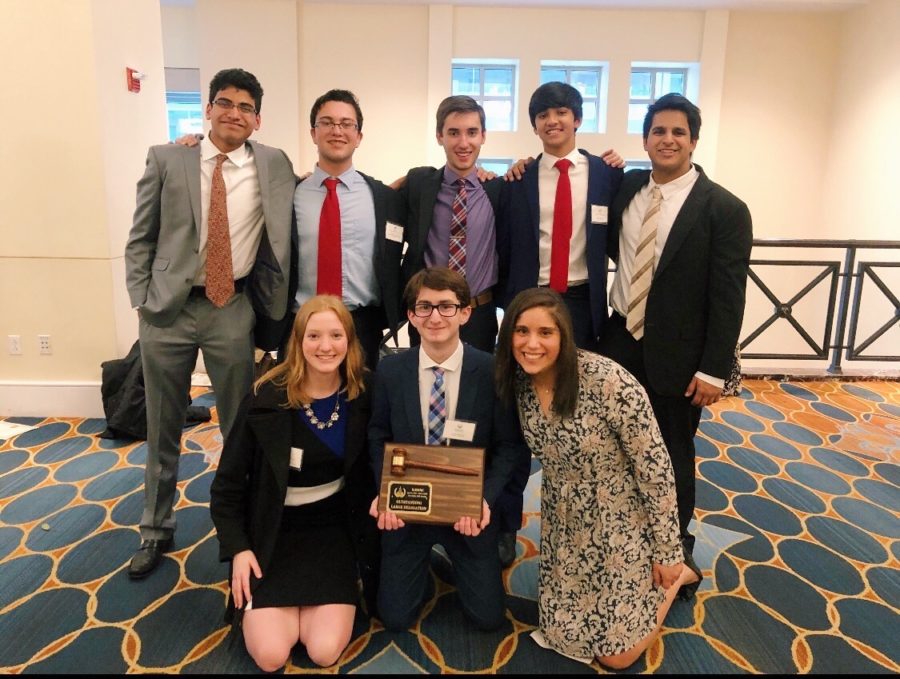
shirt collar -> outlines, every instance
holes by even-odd
[[[348,169],[337,177],[346,188],[352,190],[359,175],[352,165]],[[309,180],[315,187],[324,187],[324,181],[333,175],[326,173],[317,163]]]
[[[443,179],[446,184],[453,185],[458,179],[463,178],[467,186],[471,188],[476,187],[479,183],[477,176],[477,168],[474,166],[467,175],[462,176],[448,166],[450,165],[445,165],[443,171]]]
[[[460,340],[456,349],[443,363],[438,363],[428,356],[424,349],[420,345],[419,352],[419,364],[420,370],[429,370],[433,367],[438,366],[446,370],[454,372],[460,369],[463,356],[463,342]]]
[[[553,169],[556,162],[561,158],[545,152],[540,156],[540,164],[542,169]],[[582,162],[587,162],[577,147],[564,157],[571,161],[574,167]]]
[[[249,144],[246,142],[237,148],[225,154],[231,162],[235,164],[237,167],[241,167],[250,160],[252,152]],[[221,152],[207,136],[200,141],[201,159],[204,161],[210,161],[215,159]]]
[[[653,187],[659,186],[660,191],[663,199],[666,199],[682,190],[695,182],[699,174],[695,166],[692,164],[689,170],[681,176],[676,179],[664,184],[657,184],[654,180],[651,171],[650,179],[647,187],[648,191],[652,191]]]

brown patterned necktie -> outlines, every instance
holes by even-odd
[[[226,191],[222,171],[222,165],[227,158],[226,154],[217,154],[216,159],[216,166],[212,177],[208,221],[206,273],[206,297],[218,308],[224,306],[234,294],[234,285],[232,256],[226,198]]]

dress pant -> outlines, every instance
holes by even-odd
[[[634,339],[625,326],[625,319],[615,312],[610,321],[606,323],[600,343],[600,353],[614,360],[635,376],[647,392],[653,410],[672,463],[676,488],[680,531],[682,542],[687,550],[692,553],[695,537],[687,530],[695,508],[695,455],[694,437],[699,426],[702,409],[692,405],[690,399],[680,395],[674,396],[662,395],[652,389],[647,379],[643,355],[643,341]]]
[[[157,328],[140,318],[139,332],[145,387],[147,415],[147,454],[145,476],[144,508],[140,524],[141,537],[145,539],[163,539],[171,537],[175,529],[174,504],[183,430],[190,387],[190,378],[196,363],[198,350],[202,350],[205,364],[215,395],[219,423],[224,441],[232,427],[241,401],[250,389],[253,376],[253,338],[254,312],[247,294],[238,291],[222,308],[215,307],[206,297],[201,288],[189,295],[182,310],[170,326]]]
[[[379,359],[380,346],[384,338],[384,330],[387,325],[386,317],[382,306],[368,306],[366,307],[359,307],[351,311],[357,336],[365,354],[365,364],[370,370],[374,371]]]
[[[452,526],[436,526],[424,524],[409,524],[398,530],[382,532],[382,556],[378,602],[379,613],[386,629],[393,631],[402,631],[415,624],[423,604],[429,579],[429,567],[431,550],[434,543],[443,545],[451,561],[460,602],[464,613],[479,630],[495,630],[505,621],[505,599],[498,556],[497,527],[493,521],[477,537],[467,537],[453,530]]]
[[[594,333],[589,290],[589,284],[583,284],[569,287],[566,292],[561,295],[570,313],[573,325],[574,339],[576,346],[581,349],[594,352],[598,351],[598,343],[596,334]]]

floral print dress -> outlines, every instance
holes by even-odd
[[[578,351],[579,393],[574,417],[545,416],[528,378],[519,368],[516,392],[522,427],[529,447],[542,463],[540,575],[539,580],[539,628],[552,649],[582,659],[623,653],[653,631],[665,592],[652,584],[652,563],[671,565],[683,561],[679,536],[674,478],[668,454],[643,388],[625,369],[607,358]]]

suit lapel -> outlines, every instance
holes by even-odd
[[[663,269],[670,263],[691,232],[697,225],[705,209],[711,184],[702,171],[686,199],[673,224],[660,257],[654,276],[658,276]]]
[[[403,401],[405,405],[406,416],[411,437],[410,443],[425,444],[424,427],[422,417],[419,394],[419,348],[411,348],[403,354],[403,364],[399,381],[399,387],[404,396]]]
[[[474,421],[478,420],[478,413],[479,393],[475,364],[473,360],[466,360],[470,357],[472,349],[464,344],[464,353],[461,367],[460,384],[456,412],[456,419],[469,420]]]
[[[194,219],[194,224],[199,236],[202,220],[200,179],[201,169],[201,154],[199,146],[190,152],[183,154],[186,175],[191,207]]]
[[[283,498],[287,488],[293,422],[291,417],[292,411],[285,409],[251,415],[248,419],[256,434],[257,440],[272,471],[273,476],[276,480],[281,497]]]
[[[419,198],[419,219],[416,228],[417,249],[414,251],[422,253],[423,263],[427,237],[433,223],[433,217],[437,196],[441,186],[443,174],[443,167],[436,170],[434,174],[423,182]]]
[[[251,141],[247,141],[252,149],[257,172],[261,201],[261,205],[265,223],[268,224],[268,219],[266,219],[269,209],[270,196],[269,189],[269,166],[264,152],[258,145]]]
[[[522,180],[525,184],[525,188],[530,214],[532,233],[535,243],[539,243],[540,235],[540,209],[539,186],[539,165],[542,154],[539,154],[528,170],[526,170]]]

